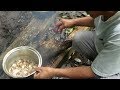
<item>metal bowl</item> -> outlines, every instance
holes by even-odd
[[[9,74],[9,71],[8,71],[10,67],[15,61],[20,59],[20,58],[24,59],[28,60],[26,59],[34,61],[37,65],[38,63],[39,68],[42,64],[42,58],[39,52],[35,49],[31,47],[27,46],[22,46],[15,48],[11,50],[4,56],[2,65],[4,72],[8,75],[13,78],[22,78],[20,77],[13,76],[10,72]],[[28,77],[35,73],[35,71],[33,72],[29,75],[22,77],[23,78]]]

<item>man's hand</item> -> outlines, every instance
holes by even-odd
[[[53,73],[54,68],[48,67],[37,67],[36,69],[35,67],[36,73],[34,75],[34,79],[48,79],[54,77],[54,71]]]
[[[60,33],[63,29],[72,27],[73,25],[74,27],[74,23],[73,19],[61,19],[60,21],[56,23],[57,28],[58,26],[58,30]]]

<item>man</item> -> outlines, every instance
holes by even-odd
[[[120,70],[120,11],[89,11],[87,12],[91,15],[86,17],[75,19],[61,19],[61,21],[57,23],[57,26],[60,28],[57,30],[61,31],[65,28],[68,28],[74,26],[85,26],[94,27],[94,31],[81,31],[77,33],[76,34],[72,42],[72,45],[74,49],[84,55],[89,59],[93,61],[94,62],[90,65],[92,66],[85,66],[66,68],[58,68],[44,67],[40,67],[36,68],[36,72],[37,71],[34,75],[34,78],[37,79],[45,79],[55,77],[53,76],[63,77],[83,79],[92,78],[120,78],[120,74],[119,76]]]

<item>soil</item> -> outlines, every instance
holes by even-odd
[[[19,34],[28,24],[31,20],[32,17],[31,12],[25,11],[0,11],[0,54],[5,51],[8,46],[17,38]]]

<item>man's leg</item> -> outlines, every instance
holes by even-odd
[[[80,31],[76,33],[73,39],[72,46],[76,51],[83,55],[90,60],[93,61],[97,55],[98,54],[95,47],[94,40],[94,36],[95,32],[93,31]]]
[[[90,60],[92,60],[93,61],[96,57],[98,53],[97,52],[95,48],[94,39],[94,31],[80,31],[79,33],[78,31],[74,37],[72,45],[73,48],[80,53]],[[120,79],[120,73],[107,77],[103,77],[96,75],[96,78],[91,78],[94,79]]]

